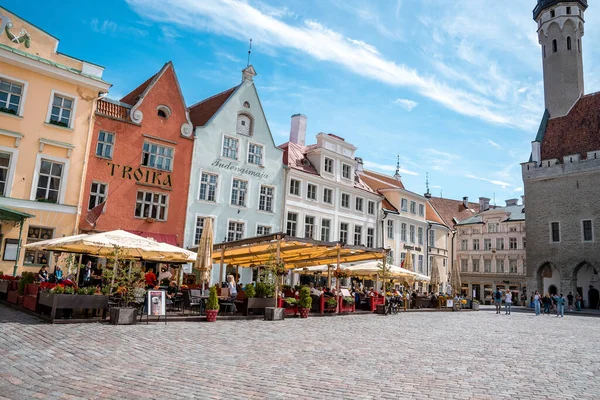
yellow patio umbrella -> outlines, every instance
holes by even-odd
[[[450,283],[452,290],[452,295],[455,295],[460,294],[461,286],[461,280],[460,273],[457,262],[453,262],[452,268],[451,271]]]
[[[440,283],[439,261],[438,258],[434,258],[431,274],[431,278],[430,280],[432,287],[432,291],[437,294],[439,287]]]
[[[404,260],[404,265],[401,265],[401,267],[407,270],[413,272],[412,255],[410,251],[406,253],[405,262]]]
[[[198,246],[198,250],[196,259],[195,268],[200,271],[200,278],[202,282],[202,287],[204,291],[206,281],[210,283],[210,274],[212,267],[213,232],[212,222],[212,218],[205,218],[202,234]]]

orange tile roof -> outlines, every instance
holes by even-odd
[[[446,224],[438,214],[430,203],[431,202],[427,202],[426,207],[426,217],[427,221],[429,221],[439,223],[443,225],[447,225]]]
[[[394,212],[398,212],[398,209],[395,207],[384,197],[384,198],[382,202],[382,208],[386,210]]]
[[[239,86],[234,87],[212,96],[197,103],[189,107],[188,109],[191,121],[193,126],[204,126],[217,112]]]
[[[144,82],[131,92],[125,96],[120,100],[123,103],[128,104],[133,106],[137,103],[139,98],[153,80],[158,74],[158,73],[152,76]]]
[[[430,203],[441,217],[445,224],[450,227],[454,227],[455,225],[454,219],[461,221],[466,219],[476,214],[479,209],[479,203],[468,203],[469,208],[466,208],[461,200],[457,200],[434,197],[430,197]]]
[[[383,174],[369,170],[364,170],[362,173],[362,178],[367,177],[369,181],[369,186],[375,190],[383,189],[396,188],[405,189],[402,182],[393,177]]]
[[[279,146],[283,151],[283,163],[291,168],[308,173],[316,175],[319,175],[315,168],[306,156],[306,147],[292,142],[287,142]]]

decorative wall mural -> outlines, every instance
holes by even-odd
[[[29,48],[31,44],[31,37],[27,31],[23,27],[17,36],[11,32],[13,25],[9,18],[1,13],[0,14],[0,35],[3,30],[11,42],[19,44],[24,44],[26,48]]]

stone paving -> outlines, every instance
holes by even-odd
[[[105,324],[49,325],[22,313],[0,305],[0,399],[178,399],[183,398],[216,399],[594,399],[600,399],[600,319],[568,315],[563,318],[534,316],[528,313],[514,313],[510,316],[498,315],[491,311],[410,313],[393,316],[364,315],[286,320],[282,322],[248,321],[223,321],[215,323],[183,322],[118,327]]]

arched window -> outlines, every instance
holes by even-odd
[[[167,117],[166,113],[162,110],[158,110],[157,115],[162,118],[167,118]]]
[[[252,119],[250,115],[244,113],[240,113],[237,118],[237,126],[236,131],[237,133],[242,135],[251,136],[252,134]]]
[[[572,50],[572,47],[571,38],[569,35],[567,38],[567,50]]]
[[[164,118],[165,119],[169,118],[172,113],[169,107],[165,105],[160,105],[156,108],[157,110],[157,114],[160,118]]]
[[[552,42],[552,44],[553,52],[557,52],[557,41],[555,38]]]

